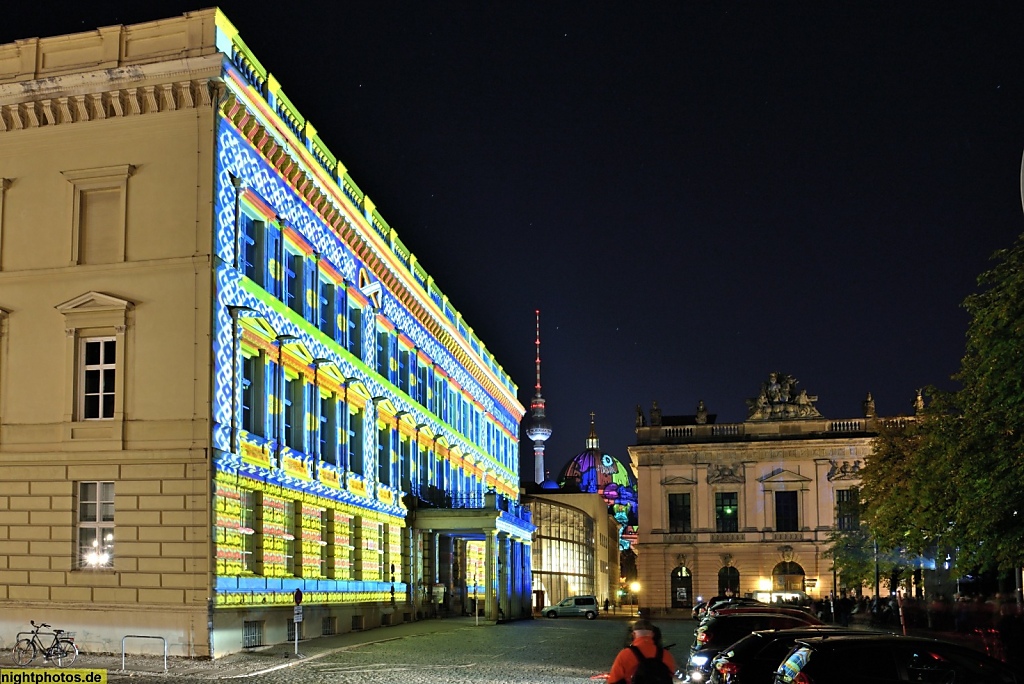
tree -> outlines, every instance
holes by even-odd
[[[1024,236],[1020,236],[1011,249],[998,251],[993,258],[997,264],[979,277],[980,291],[965,300],[964,305],[971,317],[967,335],[966,351],[956,378],[963,385],[935,425],[935,439],[944,449],[948,459],[945,464],[957,494],[952,523],[959,548],[960,563],[1004,570],[1021,567],[1024,562],[1024,372]]]
[[[962,388],[952,393],[929,389],[930,406],[913,418],[883,422],[872,457],[862,473],[863,514],[871,535],[884,547],[919,555],[936,548],[956,548],[958,568],[1018,569],[1024,561],[1024,346],[1024,235],[1009,249],[995,253],[996,265],[977,279],[981,289],[963,302],[970,316],[965,354],[955,378]]]

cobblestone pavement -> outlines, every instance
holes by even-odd
[[[625,643],[627,618],[603,617],[593,621],[581,619],[539,619],[498,625],[462,618],[416,622],[299,642],[300,657],[295,657],[293,644],[279,644],[259,651],[239,653],[215,660],[168,658],[168,671],[164,674],[162,657],[127,656],[124,671],[120,654],[82,654],[73,667],[106,669],[109,683],[146,684],[194,682],[208,684],[212,680],[274,684],[301,682],[305,684],[394,683],[581,684],[609,669],[615,654]],[[655,620],[677,660],[685,660],[696,623],[690,620]],[[921,634],[960,642],[984,650],[964,635]],[[13,667],[10,652],[1,652],[0,668]],[[37,661],[32,667],[47,666]]]
[[[313,684],[450,682],[455,684],[472,682],[560,684],[588,682],[592,676],[607,671],[618,649],[624,645],[627,621],[623,618],[534,620],[497,625],[482,622],[478,625],[472,618],[423,621],[299,642],[300,658],[294,655],[294,644],[280,644],[257,652],[241,653],[214,660],[169,658],[167,674],[163,672],[163,657],[127,656],[126,671],[121,669],[121,655],[82,654],[73,667],[107,669],[109,681],[130,684],[155,684],[159,682],[205,682],[228,679],[269,684],[300,682]],[[665,622],[666,643],[676,643],[675,653],[684,655],[693,631],[693,621]],[[0,667],[12,667],[10,654],[0,654]]]

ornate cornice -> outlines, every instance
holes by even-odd
[[[0,132],[44,127],[178,110],[211,107],[218,97],[218,89],[223,85],[211,80],[185,80],[177,82],[122,88],[107,91],[38,99],[0,105]]]

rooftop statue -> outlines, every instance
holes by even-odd
[[[772,372],[764,383],[758,396],[747,400],[748,412],[748,420],[770,420],[820,417],[821,415],[813,404],[819,397],[809,396],[805,390],[796,391],[796,386],[799,382],[792,375]]]

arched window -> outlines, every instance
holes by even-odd
[[[739,596],[740,584],[740,573],[735,567],[727,566],[720,569],[718,575],[718,595],[723,596]]]
[[[804,585],[805,573],[803,568],[797,563],[790,561],[784,561],[777,564],[774,568],[772,573],[773,579],[773,591],[804,591]]]
[[[692,607],[693,603],[692,576],[689,570],[686,566],[680,565],[673,570],[671,574],[671,608],[685,608]]]

